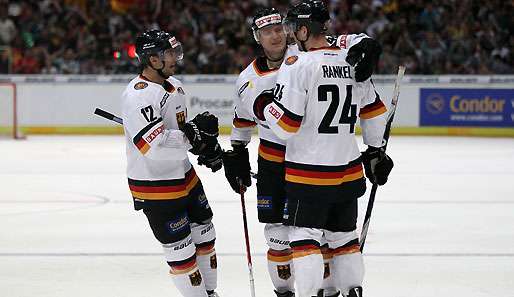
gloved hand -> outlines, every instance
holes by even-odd
[[[199,155],[197,161],[198,161],[198,165],[204,165],[208,168],[210,168],[212,172],[215,172],[222,168],[223,163],[222,158],[223,151],[218,143],[216,143],[214,147],[210,148],[207,148],[203,151],[207,151],[203,154]]]
[[[250,173],[251,169],[249,161],[249,156],[248,149],[242,145],[236,145],[238,146],[233,146],[233,150],[225,151],[223,154],[223,161],[225,173],[226,178],[229,183],[231,187],[236,193],[240,193],[240,180],[242,183],[243,187],[247,187],[251,186],[251,178]]]
[[[188,139],[192,147],[190,152],[196,155],[200,155],[208,147],[214,147],[217,142],[217,137],[219,134],[218,122],[218,118],[208,112],[203,113],[198,115],[192,120],[184,124],[181,130],[182,130],[185,135]]]
[[[379,59],[382,52],[382,48],[380,44],[375,40],[371,38],[364,38],[358,43],[352,46],[348,51],[347,55],[346,60],[351,66],[355,67],[355,80],[358,82],[362,82],[370,78],[373,73],[374,69],[377,64]]]
[[[215,115],[211,114],[207,111],[206,111],[202,113],[195,116],[195,117],[192,121],[197,125],[200,131],[204,136],[211,137],[217,137],[219,134],[218,119]]]
[[[197,126],[193,121],[189,121],[183,125],[182,129],[181,129],[183,133],[184,133],[192,147],[189,151],[194,154],[198,155],[207,147],[207,143],[206,142],[203,138]]]
[[[254,102],[253,109],[255,115],[259,120],[264,121],[266,120],[264,116],[264,108],[273,101],[274,97],[274,90],[272,89],[268,89],[270,90],[265,90],[260,94],[257,97]]]
[[[393,168],[394,164],[391,158],[387,155],[383,149],[369,146],[367,150],[362,153],[362,158],[366,176],[373,184],[383,185],[388,181],[388,176]]]

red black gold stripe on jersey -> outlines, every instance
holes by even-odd
[[[298,115],[288,110],[281,104],[278,101],[274,100],[273,102],[284,111],[282,115],[277,123],[284,131],[291,133],[295,133],[299,130],[303,117],[303,116]],[[272,108],[272,106],[269,107]]]
[[[146,126],[141,130],[139,132],[133,139],[133,142],[139,150],[143,155],[150,149],[150,147],[149,143],[153,141],[157,135],[161,133],[163,129],[162,122],[162,118],[158,118],[157,120],[151,123]],[[144,135],[152,129],[159,124],[161,124],[161,126],[155,129],[156,130],[145,138],[143,138]]]
[[[233,120],[233,126],[237,128],[249,128],[257,126],[255,125],[257,124],[253,121],[242,118],[238,118],[236,115]]]
[[[196,255],[198,256],[209,255],[215,252],[215,240],[213,240],[208,242],[197,244],[196,247]]]
[[[196,255],[193,255],[193,256],[185,260],[181,261],[168,262],[168,264],[171,268],[169,273],[175,275],[186,274],[194,270],[194,269],[198,269],[196,258]]]
[[[362,119],[370,119],[380,115],[386,112],[387,110],[385,106],[381,100],[378,94],[378,93],[375,92],[376,96],[375,101],[372,103],[367,105],[360,109],[359,117]]]
[[[333,256],[337,256],[355,253],[360,252],[360,244],[358,239],[355,239],[338,248],[332,250],[332,252]]]
[[[333,186],[342,184],[360,179],[364,177],[361,160],[359,158],[346,165],[336,166],[310,165],[286,161],[285,165],[286,169],[285,178],[287,182],[310,185],[325,186]]]
[[[260,157],[268,161],[283,163],[285,159],[285,155],[286,147],[282,145],[272,142],[266,140],[261,138],[260,141],[258,153],[259,157]]]
[[[281,263],[290,262],[288,261],[292,260],[293,254],[292,250],[284,250],[280,251],[278,250],[273,250],[269,249],[267,253],[267,258],[269,261]]]
[[[324,246],[320,248],[324,260],[329,260],[333,258],[333,250],[328,247],[328,246]]]
[[[308,256],[311,255],[321,254],[321,251],[319,245],[316,241],[312,240],[301,240],[303,241],[299,241],[291,242],[290,244],[292,251],[292,257],[295,259]]]
[[[134,200],[148,200],[157,201],[178,199],[187,196],[191,190],[199,183],[199,179],[192,167],[185,175],[185,177],[180,179],[164,180],[151,181],[145,180],[138,180],[128,179],[128,183]]]

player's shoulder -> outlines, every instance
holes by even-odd
[[[251,65],[249,65],[239,74],[236,80],[236,88],[239,98],[249,85],[256,77],[256,76],[252,71],[250,68]]]
[[[164,90],[160,85],[147,80],[142,77],[138,75],[138,76],[131,80],[125,89],[122,96],[124,105],[133,106],[139,106],[147,104],[151,104],[156,98],[160,98]]]
[[[171,76],[166,80],[170,83],[176,88],[178,87],[182,87],[183,85],[182,81],[177,78],[173,76]]]
[[[266,73],[266,69],[259,68],[257,61],[257,57],[240,73],[236,81],[236,87],[238,90],[239,95],[251,84],[257,82],[262,75]]]
[[[344,52],[338,47],[334,47],[328,46],[324,47],[312,49],[307,52],[301,52],[295,55],[288,57],[284,60],[284,65],[288,66],[292,68],[296,68],[301,71],[301,69],[305,69],[311,67],[316,67],[322,61],[329,59],[340,59]]]
[[[244,83],[244,82],[255,78],[258,76],[256,72],[256,70],[254,66],[255,60],[254,60],[242,71],[240,73],[237,79],[237,84]]]
[[[166,89],[167,92],[172,93],[177,92],[177,94],[181,95],[185,95],[185,92],[182,81],[177,78],[173,76],[170,76],[167,80],[167,82],[170,84],[167,84]]]
[[[140,95],[143,94],[148,95],[146,94],[159,92],[162,88],[159,84],[152,82],[140,75],[138,75],[130,81],[125,90],[130,94]]]
[[[349,50],[341,48],[337,46],[326,46],[324,47],[323,47],[312,49],[308,52],[307,51],[306,59],[310,62],[316,62],[320,60],[337,60],[344,59],[346,56]]]
[[[281,66],[281,70],[287,71],[291,71],[293,69],[299,68],[303,66],[305,63],[309,61],[308,57],[307,57],[305,52],[301,52],[299,51],[297,52],[291,52],[285,56],[284,60]]]

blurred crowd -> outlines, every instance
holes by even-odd
[[[289,5],[298,1],[248,0],[194,0],[44,0],[40,1],[26,0],[10,1],[0,0],[0,73],[29,74],[120,74],[137,72],[137,60],[134,56],[134,39],[138,33],[148,29],[158,28],[174,33],[183,44],[185,57],[180,72],[184,74],[238,74],[261,51],[253,39],[249,27],[254,12],[261,6],[271,5],[285,13]],[[398,64],[405,63],[410,74],[514,74],[513,50],[514,46],[513,1],[493,0],[327,0],[332,18],[330,29],[333,34],[365,32],[382,43],[383,51],[377,72],[383,74],[395,73]]]

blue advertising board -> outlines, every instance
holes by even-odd
[[[476,89],[465,89],[449,88],[445,89],[437,88],[420,88],[420,126],[452,126],[493,127],[514,127],[514,89],[488,89],[484,88]]]

